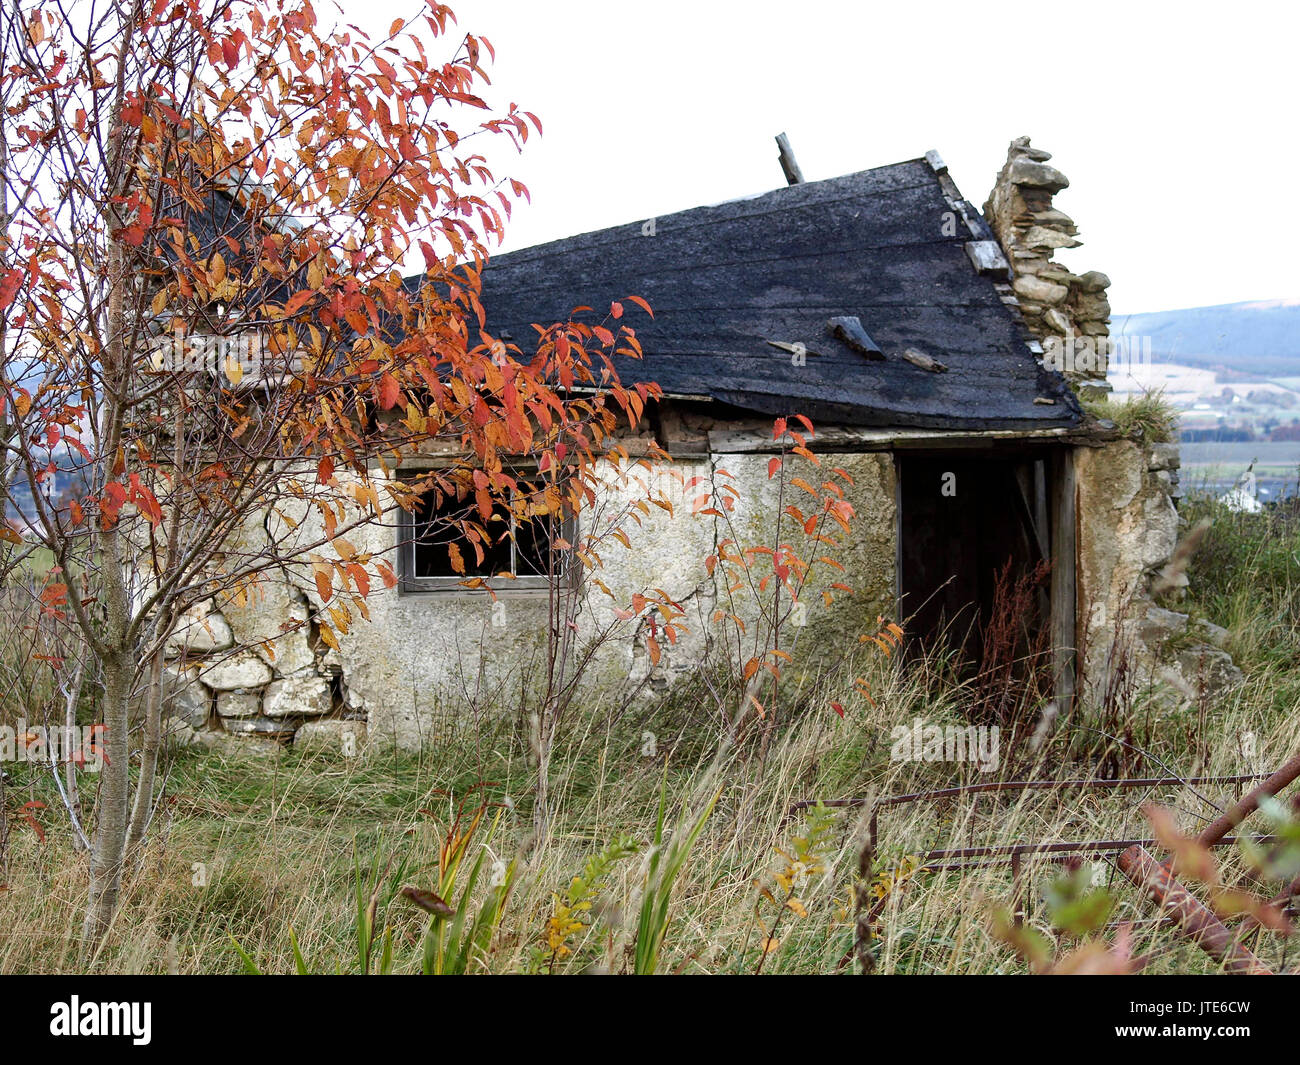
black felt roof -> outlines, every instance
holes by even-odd
[[[628,303],[625,320],[637,330],[646,358],[619,365],[624,381],[656,381],[668,395],[704,396],[762,414],[805,414],[815,420],[857,425],[976,429],[1025,429],[1075,425],[1079,407],[1060,376],[1039,368],[1017,317],[999,298],[993,277],[977,273],[964,245],[979,236],[953,215],[938,175],[924,158],[833,179],[790,186],[763,195],[655,218],[652,237],[645,220],[493,257],[483,277],[487,332],[508,335],[526,351],[536,334],[531,325],[564,320],[575,305],[590,305],[602,314],[612,300],[638,295],[654,307],[654,321]],[[827,318],[856,315],[887,358],[874,362],[826,333]],[[930,372],[900,358],[906,348],[914,348],[948,366],[947,373]],[[766,342],[803,343],[810,352],[803,367]],[[1035,397],[1052,398],[1055,404],[1034,404]],[[972,211],[977,231],[985,225]]]

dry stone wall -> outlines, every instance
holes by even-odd
[[[1109,391],[1105,381],[1111,346],[1109,335],[1110,306],[1105,294],[1111,280],[1096,270],[1077,275],[1053,259],[1056,251],[1081,246],[1075,221],[1053,205],[1054,196],[1070,185],[1067,176],[1049,164],[1051,153],[1031,146],[1028,136],[1012,141],[1005,164],[984,207],[984,215],[1002,245],[1013,271],[1012,285],[1026,326],[1042,345],[1044,364],[1063,372],[1082,394]]]
[[[163,680],[164,709],[169,721],[168,732],[175,742],[216,746],[239,738],[279,741],[318,747],[329,741],[341,749],[364,741],[364,717],[347,706],[341,695],[341,674],[324,645],[314,638],[313,609],[305,593],[284,574],[272,570],[239,597],[204,603],[184,618],[166,647]]]

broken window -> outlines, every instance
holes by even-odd
[[[472,499],[439,498],[433,491],[423,497],[412,512],[402,514],[399,545],[400,575],[404,591],[451,590],[474,578],[492,579],[497,590],[546,588],[550,577],[563,572],[567,540],[560,534],[567,524],[553,515],[520,516],[529,510],[519,496],[529,489],[521,482],[520,490],[506,499],[495,501],[490,516],[484,521]]]

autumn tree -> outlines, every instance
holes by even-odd
[[[447,518],[473,551],[492,542],[492,509],[505,499],[524,518],[576,509],[592,495],[592,470],[621,417],[637,421],[653,387],[620,385],[614,356],[639,354],[635,337],[614,312],[542,327],[528,352],[484,334],[478,275],[523,186],[494,178],[476,144],[496,138],[522,144],[540,125],[528,112],[492,113],[478,94],[491,44],[455,30],[452,12],[439,5],[373,39],[357,27],[323,27],[308,0],[76,0],[8,5],[3,12],[3,242],[0,246],[0,304],[4,317],[1,427],[6,485],[21,505],[17,552],[46,548],[55,564],[39,598],[45,621],[66,630],[68,654],[45,664],[66,681],[81,677],[106,730],[106,759],[92,820],[89,895],[82,944],[95,950],[112,920],[128,855],[150,825],[160,738],[159,674],[164,647],[190,612],[217,593],[242,594],[271,563],[308,572],[331,612],[320,619],[322,639],[364,613],[370,588],[396,581],[389,561],[356,552],[348,528],[428,493],[462,507]],[[451,443],[459,459],[406,484],[391,477],[401,454],[434,441]],[[311,535],[263,519],[292,505],[317,510],[322,531]],[[517,491],[520,456],[535,471],[527,492]],[[145,706],[137,745],[131,707]],[[251,522],[267,534],[254,542],[244,535]],[[403,279],[413,256],[424,274]]]

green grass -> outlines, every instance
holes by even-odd
[[[1087,412],[1098,418],[1112,421],[1121,434],[1149,443],[1166,442],[1172,440],[1178,424],[1178,410],[1167,401],[1161,391],[1129,396],[1124,402],[1117,402],[1111,399],[1085,399],[1082,404]]]
[[[439,848],[457,796],[475,779],[494,781],[485,794],[505,808],[488,852],[475,837],[467,861],[520,858],[519,877],[490,950],[476,965],[498,973],[530,970],[558,894],[609,841],[624,832],[641,844],[639,854],[618,864],[557,972],[632,970],[637,965],[636,934],[664,787],[665,822],[681,832],[698,823],[718,787],[721,794],[671,888],[658,972],[752,972],[759,961],[758,882],[768,882],[806,823],[785,813],[796,799],[905,792],[983,779],[974,769],[947,763],[888,763],[888,726],[916,714],[936,718],[929,694],[881,666],[872,678],[877,706],[828,690],[847,706],[843,721],[819,698],[778,733],[765,762],[726,759],[710,775],[702,759],[679,752],[664,771],[663,759],[640,758],[635,741],[644,717],[606,728],[598,713],[569,737],[557,771],[557,819],[551,837],[533,849],[529,803],[530,770],[512,724],[502,721],[490,736],[416,758],[371,752],[362,760],[232,756],[181,751],[174,756],[153,843],[129,877],[121,916],[93,969],[99,971],[241,972],[244,968],[231,936],[263,972],[294,972],[294,939],[313,971],[356,971],[355,857],[406,866],[403,883],[435,890]],[[76,971],[75,930],[84,893],[85,857],[72,850],[47,774],[13,765],[7,792],[13,822],[8,891],[0,893],[0,971],[20,973]],[[985,796],[979,802],[912,804],[882,814],[877,877],[928,848],[1022,841],[1145,836],[1150,830],[1131,795],[1099,795],[1082,802],[1077,794]],[[881,972],[1024,972],[1024,964],[988,932],[991,906],[1011,895],[1010,869],[1004,866],[918,874],[890,893],[881,920]],[[852,943],[850,896],[858,813],[834,812],[825,874],[799,890],[807,917],[787,916],[763,972],[834,972]],[[1297,715],[1275,712],[1269,684],[1254,682],[1208,718],[1206,772],[1242,772],[1235,734],[1248,725],[1259,734],[1260,764],[1273,764],[1300,742]],[[418,972],[428,915],[397,898],[379,913],[379,925],[392,930],[394,971]],[[1172,716],[1155,723],[1152,754],[1179,770],[1190,771],[1194,756],[1185,721]],[[1148,945],[1162,953],[1159,967],[1212,972],[1209,959],[1152,928]],[[1190,789],[1171,787],[1148,796],[1182,811],[1190,828],[1213,812]],[[1047,863],[1028,863],[1029,910],[1042,921],[1041,893],[1056,873]],[[18,805],[44,800],[45,843],[15,817]],[[1116,883],[1122,914],[1151,916],[1136,892]],[[1058,751],[1040,771],[1065,775],[1088,771]],[[690,720],[687,707],[660,706],[663,722]],[[1234,796],[1229,789],[1200,789],[1221,804]]]
[[[517,859],[518,874],[491,945],[467,964],[491,972],[536,971],[557,901],[612,842],[626,838],[628,856],[610,865],[560,956],[541,971],[753,972],[774,907],[764,896],[809,831],[809,818],[786,815],[795,800],[897,794],[990,779],[964,764],[889,761],[889,728],[918,716],[933,724],[962,723],[962,695],[937,663],[925,680],[873,652],[845,665],[842,675],[781,697],[792,710],[774,729],[764,758],[751,743],[743,755],[715,759],[717,724],[689,688],[616,714],[603,706],[586,707],[561,738],[553,774],[554,823],[547,839],[533,840],[526,728],[504,712],[415,757],[372,749],[352,760],[284,751],[269,758],[178,750],[168,760],[165,794],[148,848],[131,868],[118,921],[92,966],[93,971],[235,973],[246,969],[231,937],[260,971],[293,973],[298,949],[312,971],[358,971],[356,862],[418,888],[437,890],[442,846],[457,803],[478,784],[500,820],[490,841],[482,829],[467,844],[466,870],[482,859],[480,878],[465,908],[467,927],[488,899],[490,869]],[[895,806],[882,814],[873,880],[884,894],[875,952],[883,973],[1019,973],[1027,967],[992,931],[992,912],[1012,896],[1012,877],[1006,864],[905,875],[908,861],[930,848],[1149,836],[1139,803],[1149,799],[1171,807],[1189,832],[1237,796],[1233,788],[1172,786],[1145,793],[1031,793]],[[1273,767],[1300,746],[1300,523],[1295,510],[1232,516],[1207,499],[1186,504],[1190,521],[1206,513],[1216,521],[1191,566],[1190,599],[1178,607],[1223,624],[1247,682],[1211,705],[1178,710],[1140,702],[1120,725],[1143,750],[1145,772],[1233,774]],[[6,890],[0,892],[0,972],[77,972],[76,935],[85,894],[86,857],[74,849],[48,772],[10,763],[4,797],[11,831]],[[784,913],[762,972],[848,972],[860,813],[831,812],[820,872],[797,888],[801,910]],[[1091,773],[1108,742],[1086,729],[1101,724],[1097,709],[1084,707],[1022,774],[1065,777]],[[390,933],[394,972],[419,972],[431,916],[397,896],[376,911],[377,945]],[[1134,949],[1156,954],[1151,972],[1215,972],[1208,957],[1156,925],[1136,925]],[[1027,920],[1065,950],[1072,941],[1051,929],[1046,894],[1058,868],[1043,860],[1025,866]],[[700,835],[672,878],[653,875],[660,811],[673,840],[700,824]],[[1150,922],[1152,908],[1118,874],[1103,867],[1118,906],[1114,918]],[[1223,851],[1227,882],[1249,886],[1241,856]],[[638,914],[648,912],[660,947],[638,949]],[[20,812],[27,802],[42,802],[43,844]],[[852,677],[868,679],[874,703],[852,694]],[[1254,944],[1266,961],[1281,961],[1277,941]],[[657,735],[658,756],[640,754],[644,731]],[[1241,735],[1256,735],[1257,756],[1243,756]]]

